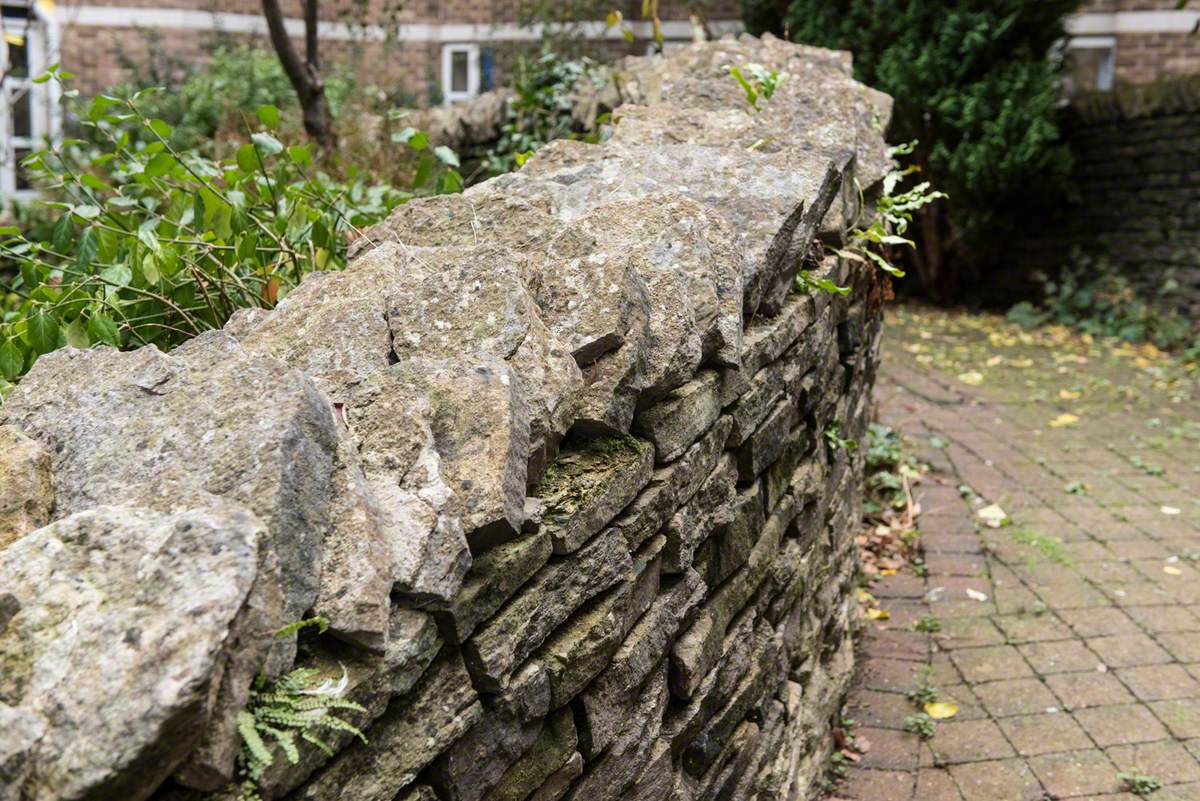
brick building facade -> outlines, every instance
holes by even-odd
[[[7,64],[0,101],[0,197],[10,197],[23,191],[15,165],[21,154],[57,131],[55,87],[30,80],[55,61],[76,74],[75,87],[87,95],[136,76],[130,73],[158,52],[185,64],[202,63],[223,40],[266,40],[259,0],[0,0],[3,14],[0,61]],[[535,47],[544,32],[524,24],[532,3],[553,10],[588,8],[595,19],[579,24],[579,46],[616,53],[646,51],[650,44],[650,25],[640,19],[640,3],[634,0],[328,0],[320,4],[323,59],[355,74],[360,81],[397,95],[426,100],[465,98],[504,80],[504,65],[515,49]],[[1107,89],[1121,83],[1144,82],[1171,75],[1200,72],[1200,36],[1191,34],[1200,18],[1200,0],[1179,10],[1177,0],[1089,0],[1069,22],[1071,37],[1067,44],[1068,90]],[[692,35],[688,6],[699,6],[712,34],[738,29],[739,0],[663,0],[660,14],[667,43],[688,41]],[[608,28],[602,18],[612,7],[623,10],[634,39],[628,43],[620,31]],[[283,0],[290,31],[302,34],[299,0]]]

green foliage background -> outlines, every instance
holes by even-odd
[[[934,186],[949,193],[949,201],[924,213],[919,235],[927,262],[916,265],[926,287],[935,297],[952,298],[963,283],[963,268],[995,267],[991,247],[1020,226],[1023,219],[1063,195],[1072,160],[1055,121],[1059,95],[1055,46],[1064,37],[1063,17],[1078,6],[1077,0],[742,0],[746,23],[753,33],[768,31],[802,42],[853,51],[857,78],[894,96],[897,104],[889,138],[893,141],[920,141],[914,157]]]

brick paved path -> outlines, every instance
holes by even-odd
[[[1135,772],[1158,778],[1164,786],[1146,796],[1157,801],[1200,801],[1200,423],[1194,387],[1166,376],[1156,363],[1084,342],[1075,350],[1014,340],[1011,334],[953,325],[937,327],[930,316],[902,314],[889,333],[879,397],[881,420],[904,432],[934,469],[920,489],[926,577],[903,573],[879,582],[871,590],[892,617],[864,634],[861,673],[846,711],[871,746],[833,796],[861,801],[1043,801],[1049,799],[1137,801],[1119,774]],[[904,719],[920,709],[905,694],[922,682],[937,685],[939,697],[961,707],[927,741],[903,730]],[[1014,522],[998,530],[980,526],[977,511],[997,502]],[[912,624],[929,614],[941,622],[938,634],[917,633]]]

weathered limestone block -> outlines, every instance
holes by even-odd
[[[468,541],[476,551],[515,537],[523,525],[529,441],[529,410],[517,376],[508,363],[480,353],[468,359],[440,360],[408,359],[373,377],[380,392],[429,398],[430,425],[439,462],[439,470],[452,493],[450,507],[461,522]],[[371,453],[371,446],[383,444],[373,432],[360,431],[365,463],[373,467],[379,462]]]
[[[728,417],[721,417],[692,445],[675,461],[655,469],[648,485],[612,524],[624,533],[631,548],[635,548],[660,529],[670,517],[676,508],[689,500],[703,478],[713,470],[729,433],[731,422]]]
[[[466,640],[478,625],[495,613],[516,591],[547,562],[552,552],[552,544],[548,534],[541,531],[495,546],[476,558],[465,578],[461,589],[444,610],[435,610],[434,614],[448,642],[459,645]]]
[[[522,393],[529,405],[531,460],[540,471],[575,418],[584,380],[567,344],[551,333],[541,319],[537,300],[524,281],[531,268],[523,263],[523,258],[508,249],[491,245],[469,247],[450,247],[409,250],[414,276],[389,292],[387,318],[396,357],[402,362],[412,357],[450,359],[478,350],[506,361],[520,379]]]
[[[786,679],[787,666],[777,637],[772,637],[765,650],[757,651],[748,671],[741,679],[727,704],[706,722],[700,732],[688,745],[683,754],[684,769],[694,776],[702,775],[729,740],[734,730],[754,708],[760,705],[767,693],[773,693],[780,683]],[[762,628],[770,628],[765,622],[760,620],[758,625]]]
[[[565,707],[553,713],[542,728],[538,737],[523,755],[512,764],[500,779],[487,793],[488,801],[523,801],[527,798],[554,798],[554,786],[561,787],[559,798],[572,779],[582,771],[582,757],[575,751],[576,735],[573,717],[570,709]],[[534,794],[530,795],[530,788],[535,788]]]
[[[449,801],[476,801],[489,796],[488,789],[500,780],[510,765],[515,761],[538,739],[543,727],[542,719],[525,722],[512,710],[485,701],[483,718],[447,749],[429,768],[429,780]]]
[[[685,748],[695,739],[705,725],[733,696],[735,690],[752,669],[752,664],[766,648],[771,634],[765,627],[756,627],[757,617],[753,608],[741,612],[732,622],[721,646],[721,657],[714,668],[704,678],[690,699],[682,705],[672,705],[664,723],[664,735],[670,742],[674,759],[681,758]]]
[[[689,615],[703,600],[706,588],[697,573],[691,571],[669,581],[652,606],[636,624],[613,655],[608,665],[578,698],[584,714],[579,718],[585,727],[580,732],[581,750],[595,755],[608,746],[626,725],[626,700],[637,692],[655,667],[661,663],[678,631]]]
[[[748,36],[688,47],[667,56],[627,57],[618,73],[612,104],[669,104],[681,109],[695,109],[690,126],[685,119],[676,118],[673,127],[662,127],[662,135],[676,141],[728,142],[740,150],[766,139],[770,148],[834,153],[850,145],[856,151],[861,185],[868,189],[881,179],[891,164],[883,137],[892,109],[890,97],[855,82],[848,54],[788,42],[766,34],[760,39]],[[772,96],[746,121],[738,121],[730,111],[745,108],[745,98],[737,84],[728,79],[727,68],[757,62],[786,75]],[[719,134],[735,137],[721,141]]]
[[[762,489],[757,481],[740,490],[731,502],[727,521],[723,522],[696,550],[693,566],[708,587],[717,588],[745,562],[752,550],[764,523]]]
[[[808,340],[821,329],[820,324],[813,328],[817,318],[813,296],[808,294],[792,294],[778,314],[772,318],[755,318],[747,328],[744,335],[742,369],[751,375],[775,361],[803,337]]]
[[[784,398],[778,402],[756,431],[740,447],[737,452],[737,464],[740,483],[751,481],[761,473],[780,456],[788,441],[787,436],[799,418],[799,413],[791,398]]]
[[[662,569],[666,540],[664,536],[658,535],[645,542],[632,556],[632,569],[628,577],[632,587],[622,623],[623,636],[628,634],[636,623],[655,601],[661,588],[663,573]]]
[[[270,357],[250,357],[232,338],[220,332],[207,332],[167,355],[151,347],[123,353],[108,348],[60,350],[42,357],[0,408],[0,423],[11,423],[42,444],[51,455],[55,489],[55,514],[60,516],[117,502],[165,510],[210,505],[217,496],[251,509],[267,526],[269,546],[281,567],[285,618],[297,620],[313,605],[318,591],[323,537],[327,529],[336,434],[329,405],[306,378]]]
[[[784,154],[697,144],[642,144],[611,142],[603,146],[558,140],[540,149],[522,170],[523,175],[562,185],[556,199],[556,214],[570,220],[603,201],[640,198],[668,190],[707,205],[727,222],[734,235],[734,246],[743,257],[743,314],[754,314],[769,283],[779,273],[796,267],[785,263],[794,234],[803,217],[805,201],[817,197],[830,158],[814,152],[799,150]]]
[[[528,797],[528,801],[557,801],[563,797],[569,789],[572,782],[582,774],[584,761],[582,755],[578,752],[574,752],[563,766],[548,777],[543,784]]]
[[[735,458],[731,453],[724,453],[713,470],[704,480],[696,492],[675,514],[663,529],[666,539],[663,569],[669,573],[680,573],[691,568],[696,548],[708,537],[713,530],[729,521],[730,505],[735,496],[738,471]]]
[[[792,494],[801,505],[810,490],[809,478],[818,467],[812,455],[816,445],[813,434],[806,424],[801,423],[785,436],[785,445],[779,456],[762,474],[765,494],[765,503],[768,508],[774,508],[785,494]]]
[[[669,696],[666,685],[666,665],[664,661],[654,672],[638,694],[629,699],[625,729],[613,741],[603,755],[589,762],[588,770],[572,787],[565,797],[571,801],[615,801],[633,784],[655,751]]]
[[[659,463],[672,461],[684,453],[720,416],[722,406],[720,391],[721,377],[716,371],[702,370],[695,378],[638,415],[633,422],[632,431],[652,441],[656,450],[656,457]]]
[[[323,541],[319,588],[313,612],[328,621],[333,635],[364,649],[380,652],[387,647],[391,609],[390,596],[395,574],[392,545],[388,538],[383,514],[364,475],[357,447],[350,437],[343,435],[338,440],[332,479],[329,528]]]
[[[689,629],[675,642],[671,655],[671,691],[682,699],[690,698],[721,654],[722,643],[728,624],[753,596],[775,557],[784,533],[794,517],[795,503],[786,497],[777,509],[769,516],[749,557],[744,565],[712,594]]]
[[[632,583],[625,581],[608,590],[556,630],[536,653],[535,658],[546,666],[552,690],[551,707],[556,708],[566,704],[604,668],[621,643],[625,613],[632,591]]]
[[[727,741],[715,747],[722,748],[719,754],[713,758],[701,776],[694,776],[686,771],[681,778],[681,784],[689,789],[691,798],[706,801],[729,801],[739,779],[744,775],[756,753],[756,746],[762,738],[762,728],[758,722],[746,720],[740,723],[729,735]]]
[[[437,797],[433,789],[427,785],[415,785],[403,791],[394,801],[437,801]]]
[[[356,446],[367,490],[387,544],[395,589],[415,599],[448,602],[460,588],[471,559],[461,520],[456,511],[454,493],[443,477],[443,468],[431,423],[435,416],[433,406],[424,386],[411,379],[414,367],[379,370],[355,388],[354,396],[340,409],[340,417]],[[500,505],[515,492],[505,491],[523,478],[495,474],[488,483]],[[493,455],[519,470],[510,448]],[[504,430],[492,432],[493,442],[503,442]],[[505,412],[502,408],[491,410],[494,420]],[[488,383],[489,376],[479,376],[479,383]],[[519,440],[519,429],[508,441]],[[442,365],[430,365],[431,373]]]
[[[621,797],[621,801],[648,801],[652,799],[662,799],[675,798],[674,792],[675,774],[673,769],[670,744],[666,741],[660,738],[655,744],[647,763],[633,785]]]
[[[54,491],[51,478],[49,453],[38,443],[11,426],[0,426],[0,549],[32,531],[48,523],[54,502]]]
[[[246,702],[249,685],[267,653],[274,631],[282,622],[279,576],[272,568],[266,528],[246,511],[228,504],[168,514],[126,507],[108,507],[77,513],[30,534],[0,552],[0,709],[14,726],[0,729],[0,753],[20,799],[146,798],[193,750],[192,765],[197,776],[231,775],[237,746],[234,717]]]
[[[688,381],[704,361],[711,358],[721,365],[739,366],[742,332],[742,276],[740,259],[732,244],[734,237],[724,220],[704,205],[674,192],[661,192],[638,198],[603,203],[571,221],[605,243],[607,251],[623,255],[644,282],[649,303],[649,336],[643,389],[653,398]]]
[[[563,451],[544,476],[537,490],[537,496],[545,505],[541,529],[550,533],[556,554],[572,553],[586,542],[626,507],[650,480],[654,461],[654,448],[647,443],[626,435],[590,440]]]
[[[355,741],[291,796],[298,801],[326,801],[332,797],[343,801],[392,801],[398,793],[416,779],[417,774],[482,718],[482,709],[458,651],[445,648],[407,694],[394,697],[387,709],[367,731],[368,743]]]
[[[315,652],[303,665],[317,671],[315,682],[345,683],[342,697],[364,707],[365,711],[339,710],[338,717],[363,731],[386,711],[390,699],[395,695],[404,695],[413,687],[437,655],[442,644],[432,618],[426,613],[396,607],[391,610],[386,650],[381,654],[364,654],[337,648],[320,641]],[[318,769],[332,758],[318,747],[301,740],[297,743],[300,758],[294,764],[277,748],[273,749],[276,757],[258,781],[261,795],[267,799],[279,798],[302,784]],[[333,751],[339,751],[357,739],[348,731],[325,731],[321,736]]]
[[[490,620],[478,628],[464,646],[464,655],[477,685],[490,693],[502,690],[514,668],[532,653],[552,631],[588,600],[624,578],[633,565],[624,539],[617,531],[606,529],[577,551],[569,555],[552,559]]]

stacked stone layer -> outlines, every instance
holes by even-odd
[[[42,358],[0,412],[0,771],[0,800],[230,797],[240,740],[234,724],[255,675],[312,666],[366,711],[343,713],[368,739],[332,732],[333,757],[305,744],[295,764],[279,753],[258,784],[264,798],[360,801],[807,799],[829,748],[825,734],[852,665],[850,597],[862,456],[839,444],[864,434],[881,325],[874,276],[862,266],[821,257],[816,238],[835,239],[886,166],[887,99],[855,83],[844,55],[746,37],[625,63],[615,134],[603,144],[553,143],[517,172],[456,195],[411,202],[359,240],[345,272],[310,276],[272,312],[248,312],[171,353],[64,350]],[[725,67],[757,62],[789,76],[762,111],[752,114]],[[800,268],[850,286],[845,297],[794,290]],[[274,637],[285,624],[315,614],[330,622],[327,635]]]

